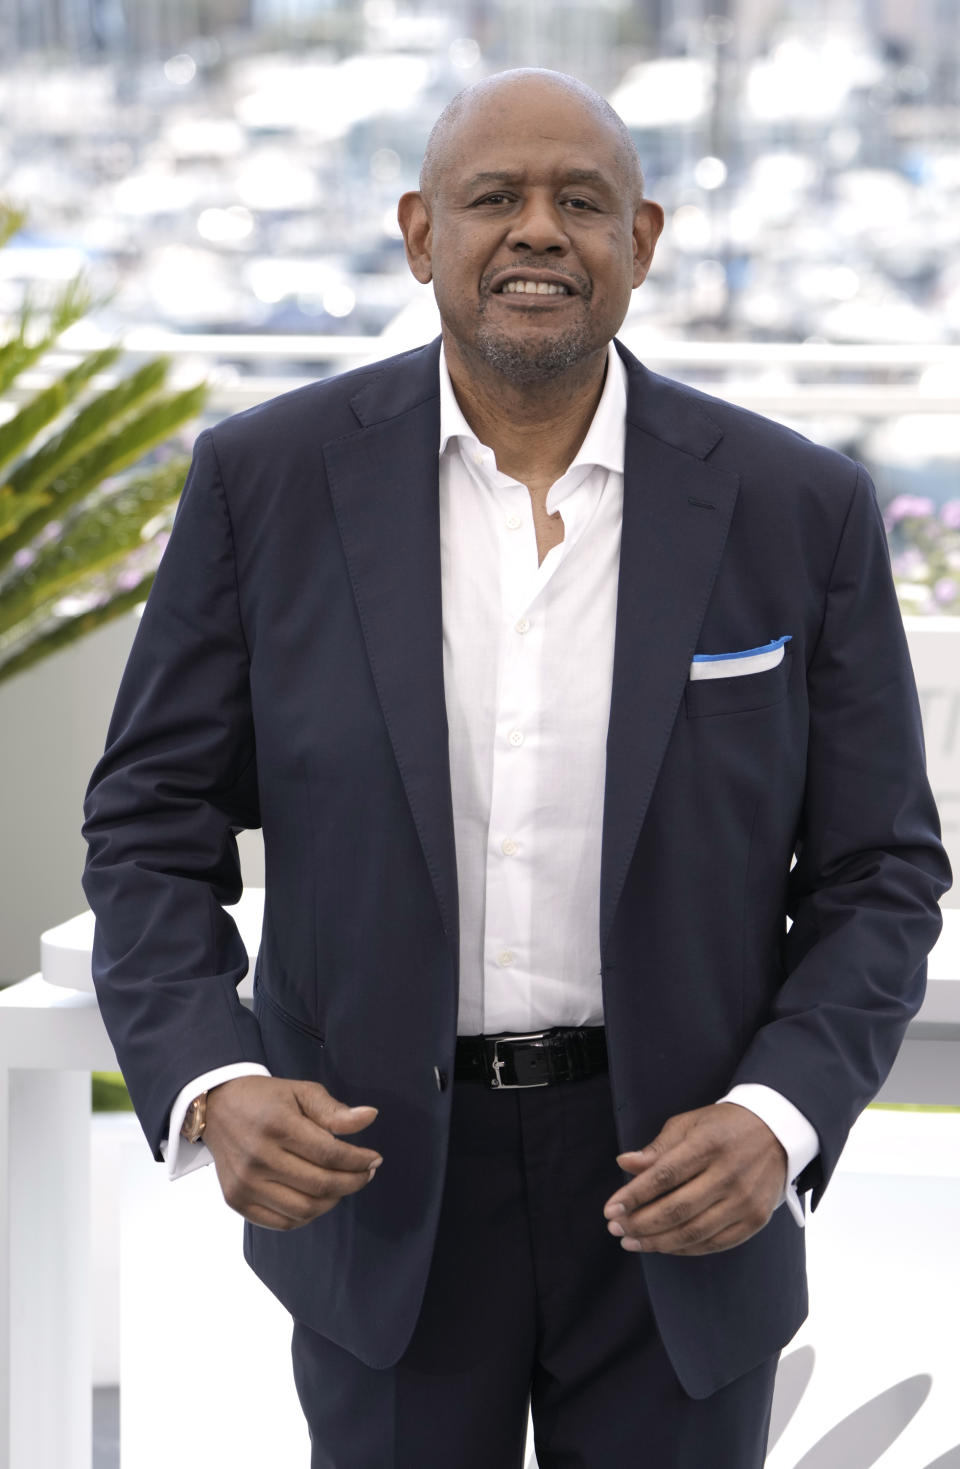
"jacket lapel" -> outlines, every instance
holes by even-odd
[[[458,902],[444,686],[440,568],[438,447],[439,441],[438,340],[367,382],[351,402],[361,428],[323,448],[329,483],[378,697],[454,956],[458,951]],[[737,476],[703,462],[723,433],[692,395],[649,372],[620,346],[629,370],[624,499],[614,664],[608,736],[601,881],[600,937],[605,943],[678,708],[739,489]]]
[[[332,500],[351,577],[370,665],[382,711],[454,957],[458,954],[458,904],[443,669],[438,470],[439,418],[438,340],[386,369],[363,387],[351,402],[362,428],[325,446],[324,453]]]
[[[694,396],[649,372],[621,347],[629,372],[623,516],[611,708],[608,730],[601,873],[600,938],[603,951],[678,709],[731,520],[739,483],[737,476],[704,463],[723,433]]]

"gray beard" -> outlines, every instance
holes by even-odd
[[[477,353],[487,365],[508,381],[519,386],[524,386],[548,381],[560,376],[588,356],[594,350],[586,340],[581,329],[569,329],[560,335],[546,341],[522,343],[483,324],[479,329],[474,346]]]

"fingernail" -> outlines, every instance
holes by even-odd
[[[378,1157],[370,1164],[370,1171],[372,1172],[379,1168],[383,1161],[382,1157]]]
[[[616,1222],[610,1222],[608,1225],[608,1232],[612,1235],[618,1237],[622,1237],[626,1234],[623,1226]]]
[[[378,1108],[371,1107],[365,1104],[363,1104],[356,1106],[352,1106],[346,1109],[351,1112],[355,1112],[361,1110],[373,1110],[374,1112],[378,1112]]]
[[[631,1237],[626,1237],[621,1240],[621,1246],[624,1250],[632,1252],[642,1252],[644,1248],[642,1242]]]
[[[616,1203],[605,1206],[605,1217],[610,1219],[623,1214],[626,1212],[625,1207],[622,1203]]]

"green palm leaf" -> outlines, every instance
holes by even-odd
[[[71,590],[79,590],[84,580],[116,569],[132,551],[140,549],[155,531],[152,523],[165,508],[171,515],[189,462],[178,456],[147,475],[134,478],[113,493],[101,495],[72,516],[57,539],[41,547],[29,565],[14,572],[4,586],[0,604],[0,648],[7,634],[37,615],[49,617],[55,604]],[[145,538],[145,526],[151,533]]]
[[[4,681],[109,621],[124,613],[145,600],[154,579],[155,571],[150,570],[135,586],[121,590],[104,603],[71,617],[62,618],[56,625],[38,632],[36,636],[27,640],[7,656],[0,652],[0,682]]]
[[[14,234],[22,228],[26,220],[26,216],[23,211],[13,208],[6,204],[0,203],[0,249],[4,246]]]
[[[42,445],[34,454],[20,463],[0,492],[0,537],[21,523],[28,512],[50,501],[48,490],[60,474],[107,435],[116,434],[118,426],[134,407],[152,397],[162,388],[169,367],[168,360],[161,358],[148,363],[115,386],[101,393],[84,406],[69,425]]]
[[[148,450],[165,440],[177,426],[200,411],[207,391],[202,385],[184,391],[149,406],[143,412],[128,420],[114,436],[99,443],[54,479],[40,495],[41,506],[24,519],[0,541],[0,570],[7,566],[19,550],[27,546],[49,523],[69,509],[108,477],[116,474],[137,460]]]
[[[9,420],[0,427],[0,467],[4,467],[25,450],[35,437],[61,414],[79,395],[92,378],[112,365],[119,355],[119,348],[111,347],[91,354],[47,388],[35,395]],[[0,505],[9,489],[4,485],[0,490]]]
[[[65,330],[86,315],[94,303],[90,290],[81,279],[70,284],[58,297],[42,326],[37,327],[37,314],[29,301],[22,306],[18,329],[13,338],[0,347],[0,393],[6,392],[24,370],[38,360],[54,345]]]
[[[89,354],[24,401],[0,427],[0,471],[9,470],[0,486],[0,681],[9,678],[144,600],[155,575],[157,532],[171,521],[187,462],[180,456],[137,472],[136,463],[199,412],[206,396],[203,385],[172,394],[166,387],[170,363],[165,359],[150,360],[105,390],[91,391],[94,379],[118,360],[120,349],[109,347]],[[0,350],[0,395],[17,397],[20,376],[54,346],[64,331],[84,316],[94,302],[89,287],[79,278],[62,290],[43,313],[28,298]],[[0,248],[22,227],[24,216],[0,203]]]

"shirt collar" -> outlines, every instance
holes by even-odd
[[[625,439],[625,419],[627,400],[627,378],[626,369],[612,341],[608,344],[607,367],[602,393],[584,440],[567,472],[577,466],[599,466],[622,474],[624,467]],[[467,422],[456,398],[446,361],[444,349],[441,345],[439,364],[440,405],[440,434],[439,453],[441,457],[451,440],[458,438],[466,443],[479,444],[478,438]]]

